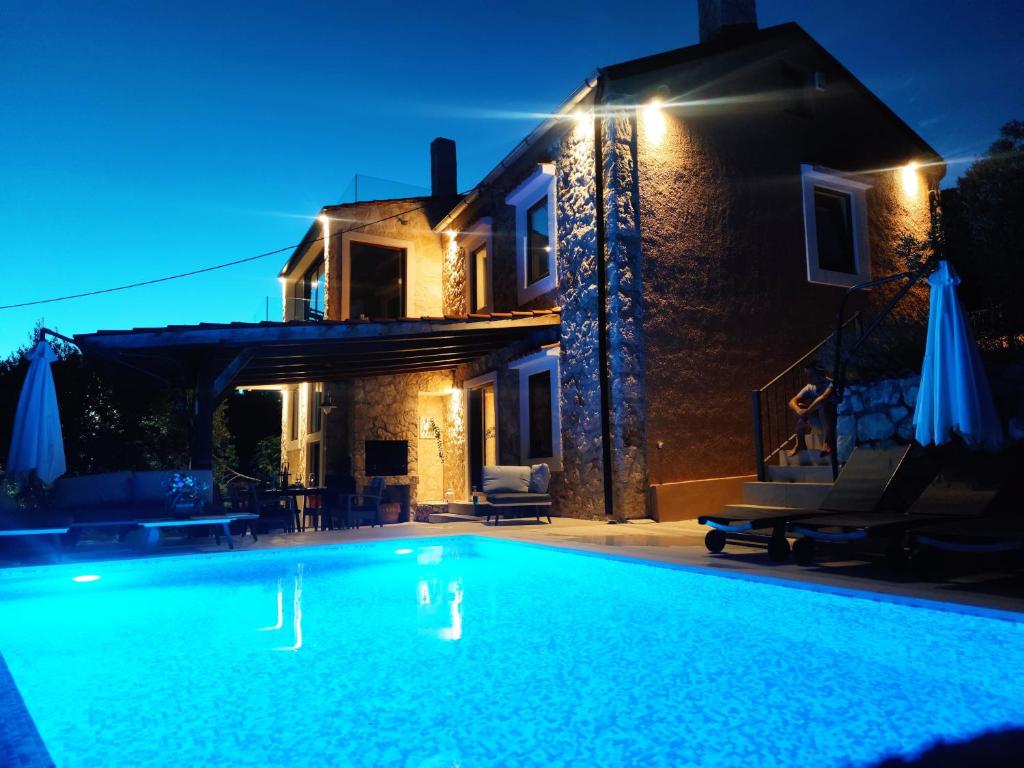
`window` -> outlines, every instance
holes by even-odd
[[[340,282],[340,319],[395,319],[407,316],[415,310],[414,291],[415,260],[412,242],[359,232],[358,234],[342,234]]]
[[[527,210],[527,239],[526,282],[529,287],[550,274],[549,260],[550,249],[549,236],[548,199],[546,195]]]
[[[465,254],[467,275],[466,288],[467,311],[472,313],[493,312],[491,289],[492,240],[491,219],[487,217],[477,221],[460,236],[459,245]]]
[[[553,164],[541,164],[528,178],[507,196],[506,203],[516,207],[517,289],[518,300],[520,305],[554,289],[556,285],[556,212]]]
[[[550,370],[545,370],[528,376],[527,380],[528,410],[529,427],[527,459],[540,459],[553,455],[552,444],[552,379]]]
[[[815,186],[814,191],[814,203],[816,223],[816,235],[819,267],[824,270],[856,275],[856,262],[854,248],[854,235],[852,221],[852,198],[850,194]]]
[[[293,441],[298,440],[299,434],[299,388],[293,388],[288,391],[289,413],[289,439]]]
[[[324,278],[325,272],[324,262],[321,258],[307,271],[302,280],[298,281],[296,285],[302,292],[302,301],[300,305],[302,309],[304,320],[321,320],[324,316],[325,282]]]
[[[803,200],[808,281],[839,286],[850,286],[870,278],[870,257],[867,227],[866,192],[870,185],[855,177],[842,173],[805,165],[802,169]]]
[[[323,399],[323,386],[321,383],[311,384],[309,411],[309,433],[320,433],[322,425],[322,414],[321,407]]]
[[[559,403],[559,347],[556,345],[515,362],[512,367],[518,370],[520,382],[519,392],[520,404],[520,446],[522,463],[548,463],[552,470],[561,470],[561,445]]]
[[[358,317],[394,319],[405,316],[404,278],[406,265],[406,249],[361,242],[352,242],[350,249],[349,290],[349,317]]]
[[[483,244],[470,254],[470,311],[476,313],[487,307],[487,286],[488,264],[487,245]]]

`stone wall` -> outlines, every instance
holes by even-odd
[[[560,515],[588,518],[602,518],[604,514],[603,470],[600,386],[598,368],[597,276],[596,193],[594,173],[594,135],[591,125],[583,123],[568,133],[558,146],[556,158],[558,303],[561,307],[560,356],[559,360],[561,391],[560,405],[563,458],[563,472],[553,476],[551,490]]]
[[[802,114],[783,98],[747,104],[738,113],[730,97],[754,93],[783,93],[787,87],[776,44],[733,51],[700,63],[614,83],[634,103],[644,104],[658,94],[666,103],[683,93],[706,103],[664,108],[651,114],[640,109],[638,152],[641,233],[643,245],[643,312],[649,476],[652,484],[752,474],[750,406],[751,391],[766,384],[830,333],[844,288],[808,282],[801,172],[803,163],[859,172],[880,168],[893,169],[921,155],[920,145],[816,50],[797,38],[786,48],[786,63],[804,72],[825,71],[829,90]],[[907,192],[897,170],[869,173],[868,211],[872,274],[876,277],[905,269],[894,256],[894,246],[902,233],[921,235],[928,225],[928,188],[937,184],[933,168],[922,168],[918,189]],[[861,309],[863,300],[885,301],[888,287],[854,299],[849,310]],[[901,305],[901,313],[918,314],[925,308],[917,292]]]
[[[359,379],[352,381],[351,437],[353,472],[359,487],[366,483],[364,441],[369,440],[406,440],[409,444],[408,476],[387,478],[389,484],[408,484],[410,488],[410,501],[415,504],[418,498],[419,452],[419,408],[420,392],[451,392],[453,384],[451,372],[429,372]],[[464,452],[459,444],[464,438],[464,431],[459,428],[461,416],[440,426],[445,438],[444,486],[451,484],[461,498],[464,485]],[[447,410],[448,415],[458,409],[453,406]],[[448,393],[445,400],[457,399]]]
[[[843,400],[838,404],[837,437],[837,450],[840,461],[846,461],[856,446],[883,447],[911,442],[914,435],[913,414],[921,376],[915,374],[902,378],[889,378],[865,384],[850,384],[845,387]]]

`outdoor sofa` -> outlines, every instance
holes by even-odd
[[[550,471],[546,463],[530,466],[520,466],[500,465],[483,467],[482,489],[484,498],[475,493],[473,497],[474,515],[485,515],[488,523],[494,518],[494,524],[498,525],[501,517],[520,517],[533,515],[539,523],[542,513],[551,524],[550,508],[553,501],[547,491],[550,478]]]

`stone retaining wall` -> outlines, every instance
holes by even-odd
[[[844,398],[838,405],[837,445],[840,461],[846,461],[855,446],[872,446],[879,447],[910,442],[914,436],[913,413],[916,402],[920,377],[916,374],[901,378],[885,379],[866,384],[850,384],[845,387]]]

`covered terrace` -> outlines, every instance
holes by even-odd
[[[315,382],[329,382],[355,378],[452,369],[503,349],[524,350],[558,340],[560,320],[558,309],[534,311],[388,320],[304,321],[182,325],[78,334],[72,339],[89,359],[118,376],[130,371],[167,386],[192,390],[191,453],[192,469],[211,469],[213,458],[213,415],[220,401],[235,388]]]

